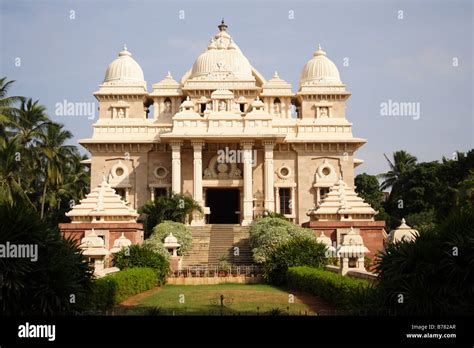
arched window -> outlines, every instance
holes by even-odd
[[[275,98],[273,103],[274,109],[274,114],[277,115],[281,114],[282,109],[281,106],[281,102],[279,98],[277,98],[279,97]]]
[[[164,113],[169,114],[172,112],[172,103],[170,98],[168,97],[167,97],[164,102]]]

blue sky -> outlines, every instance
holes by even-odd
[[[54,115],[55,104],[64,100],[75,102],[97,102],[92,94],[101,82],[108,64],[114,59],[125,43],[143,69],[149,90],[170,71],[177,81],[191,67],[195,59],[206,47],[211,36],[215,34],[221,18],[225,18],[228,30],[254,67],[268,79],[276,69],[282,78],[290,82],[296,91],[301,70],[319,43],[339,68],[342,80],[353,94],[347,105],[347,117],[353,124],[353,135],[369,140],[356,154],[366,162],[356,171],[376,174],[387,170],[383,155],[403,148],[423,161],[435,160],[459,150],[464,151],[474,148],[473,81],[473,6],[471,1],[202,1],[48,1],[0,0],[1,7],[0,28],[0,75],[17,81],[10,93],[39,99],[47,108],[53,120],[64,124],[74,135],[74,141],[91,136],[93,121],[85,117],[59,117]],[[380,104],[389,101],[420,103],[421,118],[380,116]],[[348,58],[349,66],[343,66],[344,58]],[[17,58],[21,58],[21,65],[16,67]],[[180,19],[180,11],[184,11],[184,19]],[[76,19],[70,19],[72,9]]]

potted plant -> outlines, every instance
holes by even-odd
[[[227,276],[228,273],[231,267],[230,266],[230,262],[229,264],[228,259],[225,255],[221,255],[219,258],[218,268],[219,274],[219,276]]]

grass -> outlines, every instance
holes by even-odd
[[[135,302],[133,297],[127,306],[121,306],[117,308],[116,314],[147,315],[221,315],[220,295],[224,295],[224,302],[225,306],[222,310],[222,315],[280,315],[285,314],[296,315],[315,314],[312,304],[311,296],[294,294],[294,298],[285,290],[264,284],[221,284],[217,285],[166,285],[146,297],[138,298]]]

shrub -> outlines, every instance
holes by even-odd
[[[250,226],[250,246],[252,250],[254,261],[257,263],[264,263],[272,252],[279,246],[294,238],[316,239],[315,235],[313,231],[309,229],[302,228],[286,220],[272,217],[266,217],[255,220]]]
[[[386,249],[378,255],[376,270],[379,274],[378,286],[383,296],[381,305],[400,314],[409,315],[455,315],[472,314],[474,310],[474,212],[465,210],[452,215],[436,227],[420,231],[420,235],[412,242],[403,242],[387,245]],[[403,304],[398,303],[400,293],[404,299]]]
[[[113,266],[123,269],[138,267],[142,267],[151,268],[155,270],[158,285],[164,284],[169,271],[169,262],[165,257],[155,252],[150,248],[146,246],[134,245],[130,247],[122,250],[114,255],[113,260]]]
[[[157,285],[156,270],[149,268],[127,268],[127,269],[96,280],[93,285],[92,295],[90,301],[90,309],[97,310],[107,310],[118,304],[127,298],[134,295],[153,288]]]
[[[369,288],[369,281],[365,280],[346,277],[339,274],[320,269],[303,266],[304,267],[290,267],[287,272],[287,284],[292,288],[304,291],[320,297],[337,307],[343,309],[348,309],[353,308],[355,303],[360,303],[359,295],[364,294],[363,290]]]
[[[163,244],[165,238],[171,233],[177,238],[178,242],[181,246],[178,250],[178,255],[183,255],[191,249],[193,238],[190,229],[182,223],[170,221],[165,221],[156,226],[155,227],[149,239],[146,240],[144,244],[149,246],[156,251],[160,251],[160,249],[164,249]]]
[[[184,223],[189,217],[192,212],[195,211],[203,212],[202,208],[197,201],[196,201],[191,197],[184,194],[174,194],[170,197],[162,196],[153,201],[148,202],[139,208],[138,212],[145,217],[144,229],[146,238],[152,233],[152,229],[158,224],[165,221],[174,221]]]
[[[326,247],[312,239],[300,239],[298,238],[281,245],[272,252],[265,263],[263,269],[263,275],[264,279],[275,284],[283,284],[286,280],[286,274],[288,267],[297,266],[303,266],[320,267],[324,265],[326,260],[325,255]]]
[[[37,246],[37,260],[33,262],[30,258],[12,258],[0,257],[0,312],[4,315],[48,315],[73,311],[79,308],[78,303],[70,303],[70,297],[73,293],[77,300],[87,295],[90,290],[92,275],[87,263],[75,241],[71,239],[64,239],[56,228],[52,228],[42,221],[34,210],[26,203],[20,199],[11,204],[0,203],[0,244],[5,245],[8,241],[11,245],[26,244]]]

